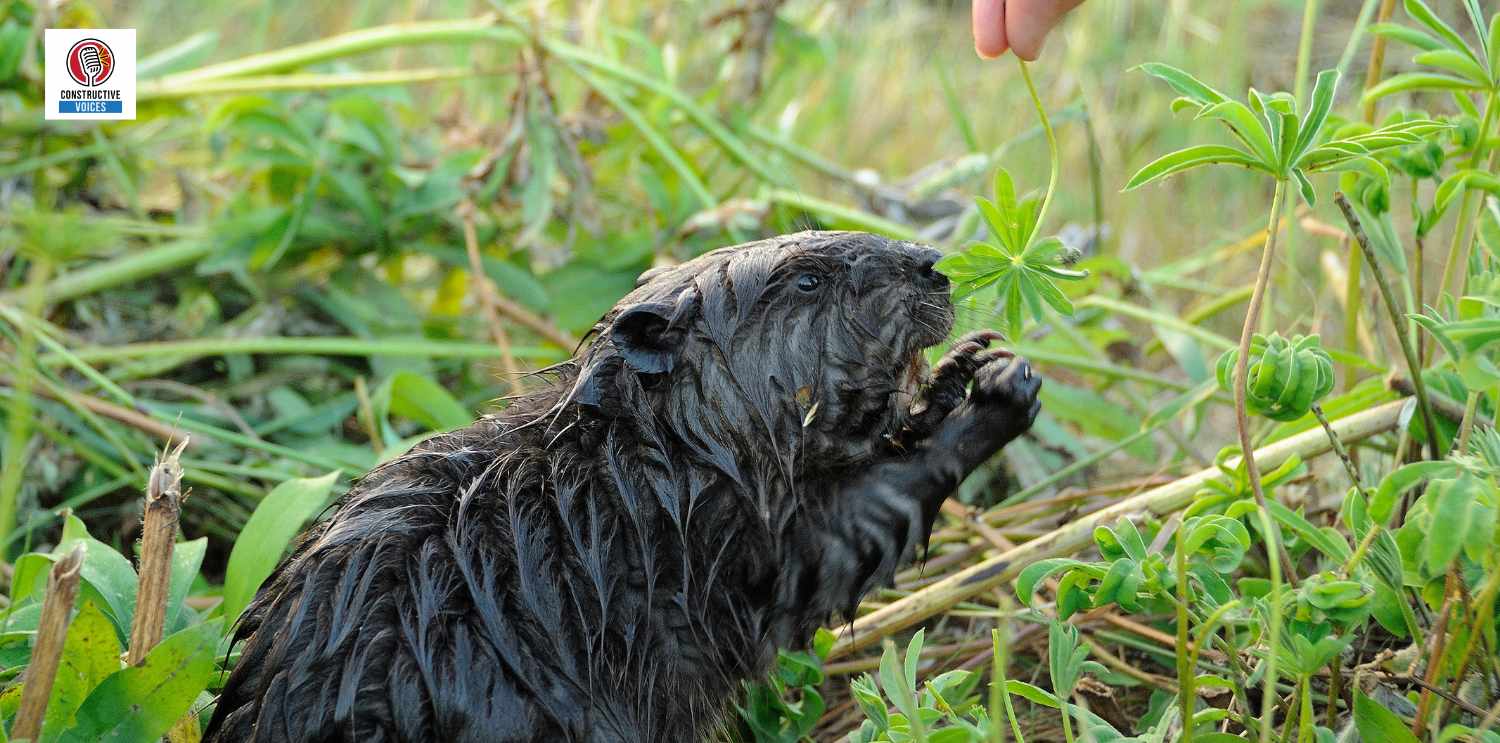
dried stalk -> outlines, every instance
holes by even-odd
[[[1364,254],[1372,274],[1376,281],[1392,322],[1394,331],[1404,354],[1426,430],[1430,457],[1435,460],[1441,458],[1439,441],[1424,382],[1421,376],[1421,365],[1415,354],[1404,325],[1402,315],[1388,282],[1378,262],[1362,224],[1342,192],[1336,192],[1335,200],[1349,225],[1355,240]]]
[[[179,459],[189,440],[185,437],[175,448],[165,449],[158,456],[148,478],[141,540],[137,600],[129,641],[127,660],[130,665],[140,665],[151,649],[161,641],[164,633],[172,565],[172,557],[184,493],[181,487],[183,472]]]
[[[1124,517],[1135,518],[1147,513],[1161,515],[1186,507],[1203,484],[1222,475],[1218,468],[1209,468],[1081,517],[1054,531],[960,571],[858,619],[843,629],[829,657],[838,657],[879,642],[881,638],[940,613],[1015,576],[1022,568],[1036,560],[1069,554],[1092,544],[1093,529]],[[1332,422],[1333,428],[1346,445],[1394,428],[1405,401],[1398,399]],[[1307,460],[1330,450],[1331,444],[1324,430],[1312,429],[1269,445],[1255,452],[1258,460],[1271,469],[1295,455]]]
[[[508,386],[515,386],[520,381],[520,371],[512,351],[509,336],[501,322],[495,302],[495,293],[483,269],[474,222],[474,205],[466,200],[459,208],[467,254],[470,266],[473,289],[479,300],[490,334],[500,351],[502,368]]]
[[[81,568],[86,552],[85,546],[80,543],[64,557],[55,563],[50,570],[35,642],[30,663],[26,670],[20,705],[10,733],[11,740],[35,740],[40,731],[64,646],[71,613],[77,595]]]

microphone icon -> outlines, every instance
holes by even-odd
[[[104,64],[100,56],[99,49],[93,45],[86,45],[79,50],[79,63],[87,79],[87,85],[91,87],[97,85],[97,79],[104,71]]]

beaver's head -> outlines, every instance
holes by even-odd
[[[685,263],[647,272],[632,291],[594,327],[593,341],[578,361],[579,375],[568,398],[593,414],[610,419],[631,418],[653,433],[672,438],[696,458],[738,479],[746,462],[775,467],[761,475],[801,475],[855,464],[871,455],[886,437],[897,432],[925,371],[922,350],[945,339],[954,321],[947,280],[933,268],[941,253],[930,247],[854,232],[805,232],[716,250]]]

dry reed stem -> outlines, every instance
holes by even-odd
[[[179,459],[189,439],[185,438],[174,448],[164,449],[159,455],[148,477],[141,539],[137,599],[129,640],[127,660],[130,665],[139,665],[164,635],[173,554],[182,502],[185,498],[181,485],[183,472]]]
[[[1074,520],[1067,525],[958,572],[860,618],[842,630],[829,658],[835,658],[877,643],[882,638],[945,611],[975,595],[996,587],[1036,560],[1070,554],[1091,544],[1094,527],[1124,518],[1136,518],[1148,513],[1163,515],[1187,506],[1204,483],[1222,475],[1217,468],[1208,468]],[[1396,400],[1334,421],[1332,426],[1346,445],[1395,427],[1405,400]],[[1311,429],[1257,450],[1256,456],[1266,467],[1274,468],[1294,455],[1307,459],[1330,451],[1330,441],[1322,429]],[[1238,463],[1232,458],[1226,465],[1233,467]]]
[[[497,292],[493,289],[483,268],[482,258],[479,250],[474,222],[474,205],[466,200],[459,208],[473,289],[479,300],[491,337],[500,351],[502,367],[507,385],[513,387],[520,382],[520,370],[513,353],[509,337],[499,316],[495,300]]]
[[[26,670],[21,700],[10,734],[12,740],[34,740],[40,731],[64,646],[72,609],[77,596],[81,568],[86,552],[85,546],[80,542],[74,549],[54,564],[50,570],[35,642],[30,663]]]

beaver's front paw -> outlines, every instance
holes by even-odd
[[[921,440],[931,435],[937,428],[966,398],[969,386],[975,374],[993,354],[1011,355],[1002,349],[986,352],[990,343],[1003,338],[999,331],[983,330],[967,334],[959,339],[933,369],[932,377],[910,408],[904,436],[908,442]]]
[[[982,365],[975,371],[967,397],[942,424],[933,437],[937,447],[950,450],[957,455],[966,472],[984,461],[1005,445],[1029,429],[1040,409],[1038,396],[1041,380],[1029,362],[1008,352],[994,350],[978,355]]]
[[[994,355],[992,351],[985,362],[975,373],[969,399],[984,415],[997,417],[1011,432],[1007,440],[1029,429],[1040,409],[1039,391],[1041,386],[1041,378],[1026,359],[1009,355]]]

